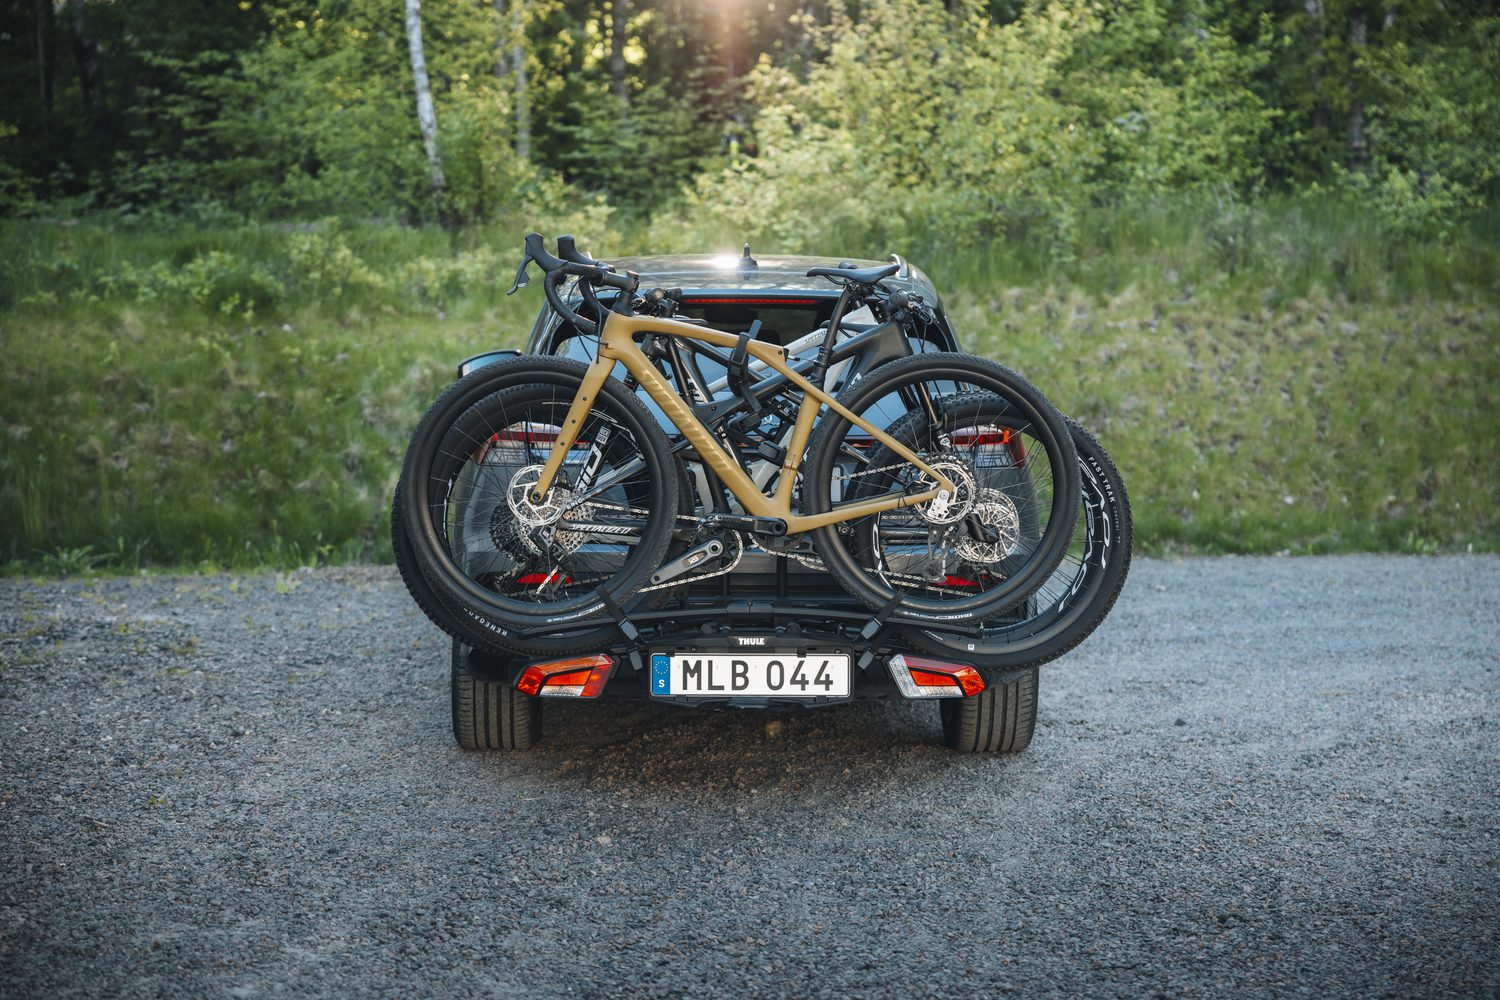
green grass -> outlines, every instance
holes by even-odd
[[[857,234],[820,252],[854,256],[902,250],[934,276],[965,346],[1016,366],[1098,434],[1125,472],[1146,551],[1432,551],[1500,548],[1496,490],[1500,444],[1500,251],[1495,217],[1482,219],[1449,244],[1393,239],[1357,210],[1305,199],[1252,205],[1178,202],[1140,205],[1092,216],[1068,253],[1016,243],[960,252],[950,246],[882,247]],[[389,557],[386,522],[390,492],[410,430],[463,356],[522,343],[542,299],[537,289],[506,299],[522,232],[510,228],[462,232],[340,224],[128,230],[85,221],[0,223],[0,565],[62,573],[163,566],[289,566]],[[725,249],[733,241],[684,228],[671,245],[653,245],[629,227],[583,241],[595,253]]]

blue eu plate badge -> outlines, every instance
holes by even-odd
[[[652,654],[652,693],[658,695],[665,695],[669,693],[670,687],[670,656],[666,654]]]

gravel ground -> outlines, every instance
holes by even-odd
[[[141,996],[770,994],[806,996],[1049,993],[1497,995],[1500,989],[1496,694],[1500,679],[1500,558],[1343,557],[1138,561],[1117,610],[1091,641],[1043,672],[1038,738],[1016,758],[965,758],[943,750],[933,706],[871,703],[814,711],[718,712],[633,704],[548,706],[544,747],[526,754],[464,754],[449,735],[446,640],[426,623],[389,567],[290,574],[0,583],[0,994]]]

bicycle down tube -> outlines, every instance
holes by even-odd
[[[734,458],[725,452],[709,428],[694,413],[635,343],[637,334],[650,333],[678,336],[729,349],[738,344],[738,336],[664,318],[629,316],[606,311],[597,352],[568,411],[531,497],[539,503],[550,489],[568,451],[575,442],[594,400],[618,361],[624,366],[723,482],[748,513],[755,516],[782,519],[789,535],[935,499],[942,492],[955,493],[955,485],[898,441],[850,410],[788,366],[785,349],[754,341],[746,343],[748,352],[785,378],[804,393],[782,468],[782,474],[773,499],[764,496]],[[863,430],[936,482],[934,488],[918,493],[888,495],[836,506],[818,515],[791,512],[792,483],[822,405]]]

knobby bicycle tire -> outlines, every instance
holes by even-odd
[[[439,608],[426,610],[440,626],[456,611],[467,642],[484,636],[483,646],[535,653],[538,644],[520,633],[540,626],[560,635],[575,623],[599,618],[606,610],[605,596],[627,611],[637,606],[631,600],[670,547],[679,498],[679,479],[663,433],[640,401],[615,380],[606,381],[588,418],[623,430],[628,445],[637,449],[642,470],[635,482],[649,493],[632,501],[645,519],[639,538],[616,573],[564,602],[521,602],[486,587],[459,566],[448,544],[449,492],[469,464],[484,465],[471,454],[477,431],[504,421],[507,405],[525,413],[538,401],[557,412],[575,395],[587,366],[563,359],[526,357],[483,368],[456,382],[433,404],[415,432],[403,466],[399,495],[393,504],[403,518],[416,566],[439,600]],[[505,528],[504,500],[494,499],[493,523]],[[492,495],[476,488],[468,501],[477,508]],[[583,637],[563,645],[586,646]]]
[[[1019,620],[991,625],[978,638],[915,628],[906,630],[908,640],[928,653],[953,658],[976,667],[1012,670],[1041,665],[1072,650],[1100,625],[1116,602],[1129,571],[1133,546],[1133,526],[1131,509],[1123,477],[1101,444],[1085,429],[1069,417],[1068,424],[1078,453],[1081,476],[1083,550],[1079,567],[1070,572],[1065,565],[1038,593],[1056,590],[1056,595]]]
[[[988,359],[947,352],[917,355],[884,364],[840,393],[837,401],[855,414],[873,413],[882,401],[928,392],[931,386],[955,398],[976,391],[993,393],[1007,403],[1010,416],[1046,454],[1045,472],[1050,488],[1044,527],[1035,547],[1026,552],[1020,566],[1007,567],[1005,575],[972,596],[945,601],[916,597],[890,587],[879,570],[862,565],[855,547],[847,543],[859,527],[827,526],[812,533],[825,565],[847,592],[876,610],[893,605],[909,617],[920,616],[931,621],[967,623],[998,615],[1021,603],[1047,579],[1066,553],[1076,520],[1080,494],[1077,453],[1063,418],[1037,389],[1016,372]],[[841,455],[846,452],[845,436],[854,425],[847,419],[831,411],[820,419],[809,447],[809,460],[803,484],[804,510],[814,514],[832,509],[832,488]],[[864,459],[873,468],[879,468],[877,460]]]

